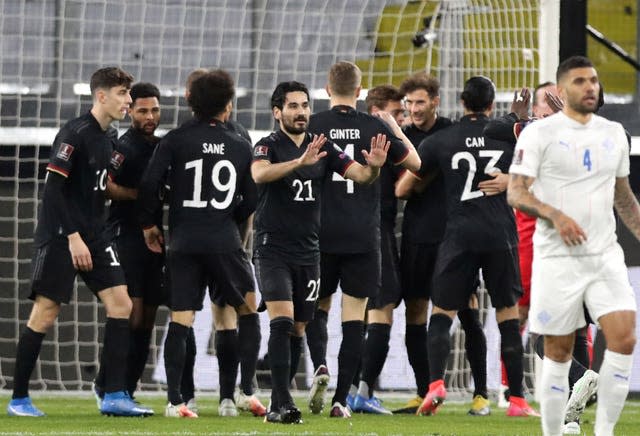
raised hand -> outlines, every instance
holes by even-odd
[[[298,159],[298,163],[302,166],[309,166],[314,164],[327,155],[327,151],[320,151],[328,139],[323,134],[318,135],[314,135],[312,141],[308,145],[306,149],[302,155]]]
[[[519,119],[524,120],[530,119],[528,114],[530,99],[531,101],[531,94],[528,88],[525,87],[520,90],[520,92],[516,91],[514,93],[514,98],[511,105],[511,111],[517,115]]]
[[[401,128],[397,123],[395,119],[392,114],[386,111],[378,111],[372,114],[372,115],[377,117],[379,118],[388,125],[391,130],[391,131],[395,133],[398,129],[402,129]]]
[[[371,138],[370,151],[362,150],[362,153],[368,165],[375,168],[379,168],[383,166],[386,161],[387,155],[388,150],[390,145],[390,141],[388,141],[386,135],[382,134],[378,134],[377,136]]]
[[[558,96],[554,94],[549,91],[545,91],[545,100],[546,102],[553,111],[555,113],[560,111],[563,109],[564,105],[563,101]]]

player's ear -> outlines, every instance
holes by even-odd
[[[100,88],[99,88],[95,90],[94,97],[94,101],[101,103],[104,103],[106,98],[106,94],[104,89]]]
[[[329,85],[327,85],[329,84],[325,85],[325,89],[327,93],[328,96],[331,97],[331,91]]]
[[[272,109],[272,113],[275,120],[280,121],[281,117],[281,110],[276,106],[275,105]]]
[[[435,106],[438,107],[439,107],[440,103],[440,96],[438,96],[440,95],[436,96],[432,99]]]
[[[356,89],[355,94],[355,95],[357,99],[360,95],[362,87],[360,86],[359,85]]]

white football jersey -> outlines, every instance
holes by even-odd
[[[581,124],[560,112],[544,119],[532,123],[525,128],[518,139],[510,172],[535,178],[533,185],[533,193],[539,200],[560,210],[578,223],[587,234],[587,241],[578,246],[566,246],[551,223],[538,218],[533,239],[536,256],[581,256],[601,253],[617,241],[613,209],[615,181],[617,177],[627,177],[629,173],[629,144],[622,125],[593,114],[588,124]]]

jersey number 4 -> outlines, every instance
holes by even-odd
[[[459,169],[459,164],[462,159],[468,162],[468,171],[462,193],[459,201],[465,201],[483,196],[485,194],[480,190],[473,190],[472,185],[475,174],[477,171],[477,164],[474,155],[467,151],[458,152],[453,155],[451,163],[452,169],[456,170]],[[479,157],[486,157],[490,158],[484,169],[484,174],[490,174],[496,172],[502,172],[497,168],[495,166],[504,152],[500,150],[479,150]]]
[[[183,207],[200,208],[204,208],[209,204],[216,209],[226,209],[233,201],[235,192],[237,175],[236,170],[232,163],[227,160],[218,161],[213,167],[211,173],[211,181],[214,188],[219,192],[225,194],[224,200],[220,201],[213,198],[207,202],[201,199],[203,178],[203,158],[191,161],[185,164],[185,170],[194,169],[193,195],[192,199],[183,201]],[[221,175],[223,168],[228,172],[228,179],[226,183],[222,182]]]

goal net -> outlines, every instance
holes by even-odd
[[[496,82],[504,111],[515,89],[536,84],[538,56],[536,35],[538,0],[460,0],[438,1],[358,0],[166,0],[151,2],[116,0],[0,0],[1,59],[0,64],[0,386],[11,388],[15,346],[29,316],[32,237],[50,144],[59,126],[89,109],[91,102],[87,83],[93,70],[108,65],[120,65],[137,79],[158,84],[162,94],[162,129],[170,129],[190,117],[183,97],[185,77],[197,67],[219,67],[230,71],[238,85],[233,116],[255,134],[274,128],[268,99],[277,82],[294,79],[306,83],[313,92],[314,111],[328,107],[324,87],[329,66],[340,59],[354,61],[362,68],[364,88],[384,83],[399,84],[408,74],[425,69],[442,79],[442,115],[459,117],[458,96],[465,78],[482,73]],[[70,305],[64,305],[53,330],[46,337],[32,381],[31,389],[88,390],[97,368],[105,312],[80,282]],[[396,312],[391,354],[379,384],[387,389],[411,389],[413,377],[404,346],[403,311]],[[456,329],[448,374],[449,388],[463,392],[469,385],[469,370],[464,355],[464,336]],[[152,376],[159,359],[167,311],[160,310],[153,348],[142,386],[153,390],[162,387]],[[210,320],[202,320],[199,354],[207,355]],[[495,363],[497,332],[488,327],[491,359]],[[488,318],[488,298],[481,292],[482,319]],[[332,323],[332,342],[339,341],[339,321]],[[490,387],[495,387],[496,368],[489,366]],[[214,359],[202,365],[216,365]]]

